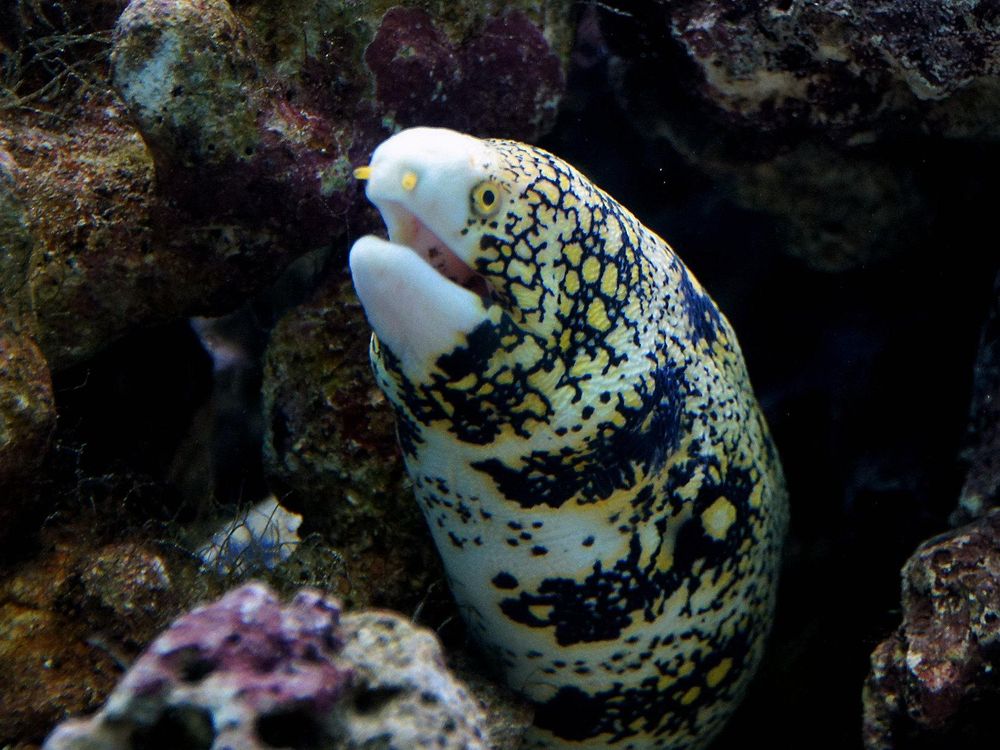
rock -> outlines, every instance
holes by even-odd
[[[74,536],[72,543],[56,542],[51,550],[36,561],[14,568],[0,577],[0,674],[5,675],[3,700],[0,704],[0,744],[38,742],[64,716],[94,709],[114,685],[120,671],[116,660],[115,649],[92,635],[87,608],[79,606],[79,574],[83,552],[73,545],[88,546],[90,541],[85,530]],[[71,603],[70,614],[63,610],[63,605]],[[110,624],[105,612],[103,625]]]
[[[133,647],[144,645],[152,638],[178,606],[178,597],[165,560],[149,546],[136,542],[115,542],[101,547],[89,554],[83,556],[79,565],[79,579],[82,591],[78,599],[83,608],[80,614],[90,621],[95,632],[105,631],[114,635],[119,642]]]
[[[603,41],[611,50],[609,79],[639,136],[675,150],[717,182],[740,206],[771,215],[784,248],[813,268],[826,271],[858,269],[913,250],[935,211],[936,186],[961,177],[936,175],[925,154],[941,147],[940,138],[993,142],[1000,138],[1000,59],[995,11],[989,3],[972,0],[946,6],[937,3],[839,0],[734,3],[727,0],[700,0],[692,3],[627,4],[627,12],[602,17]]]
[[[899,750],[912,747],[987,747],[969,738],[993,736],[994,716],[980,716],[978,722],[973,718],[977,704],[988,705],[1000,696],[995,676],[998,667],[997,650],[1000,645],[1000,511],[993,511],[977,522],[932,539],[921,545],[903,568],[903,621],[898,632],[877,647],[871,657],[871,670],[865,683],[863,736],[866,750]],[[917,738],[932,745],[912,743]]]
[[[356,681],[345,723],[348,732],[343,747],[371,747],[381,736],[390,748],[417,748],[426,747],[484,749],[489,747],[481,729],[486,718],[465,687],[448,674],[438,639],[430,631],[415,627],[398,615],[388,612],[371,611],[349,614],[343,618],[343,657],[353,670]]]
[[[0,146],[0,302],[6,309],[6,315],[18,320],[31,313],[31,293],[28,281],[34,242],[24,204],[17,194],[16,164],[8,152]]]
[[[485,21],[484,27],[459,44],[454,44],[426,10],[398,7],[387,10],[370,45],[365,50],[365,61],[374,76],[377,100],[397,122],[439,125],[490,136],[503,136],[532,141],[552,127],[564,84],[560,60],[543,33],[522,11],[514,9]]]
[[[31,9],[11,16],[10,44],[16,45],[32,80],[13,84],[11,100],[25,105],[0,108],[0,148],[8,153],[37,242],[30,275],[39,323],[37,342],[56,371],[85,360],[129,331],[194,315],[220,315],[267,286],[296,255],[328,245],[371,216],[350,173],[390,131],[438,111],[441,124],[534,138],[552,126],[571,38],[571,3],[468,4],[467,12],[428,15],[422,11],[385,10],[384,3],[343,4],[332,0],[228,3],[224,0],[132,0],[123,10],[113,33],[109,79],[104,26],[122,4],[115,0],[89,0],[54,27]],[[442,70],[404,64],[415,29],[420,25],[463,65],[455,74],[458,88],[445,87]],[[430,97],[420,106],[402,106],[399,93],[429,88],[448,98]],[[46,66],[32,66],[33,55],[48,55]],[[44,112],[31,96],[45,91]],[[418,44],[413,60],[424,59]]]
[[[0,713],[0,743],[26,742],[43,737],[53,724],[65,715],[79,713],[93,708],[114,684],[119,672],[115,660],[110,654],[74,638],[67,638],[66,620],[56,612],[37,609],[10,600],[0,604],[0,666],[5,676],[4,699]]]
[[[995,8],[989,3],[972,0],[946,5],[921,0],[903,5],[887,0],[866,3],[847,0],[757,2],[739,5],[723,0],[702,0],[669,8],[670,33],[692,63],[700,80],[694,89],[702,99],[733,124],[775,131],[811,127],[855,138],[868,129],[885,130],[906,127],[950,135],[963,133],[972,98],[962,94],[978,95],[980,110],[975,119],[984,133],[995,139],[1000,132],[988,125],[996,105],[1000,68]],[[918,115],[933,113],[926,121]]]
[[[34,242],[24,204],[19,198],[13,160],[8,152],[0,148],[0,537],[10,529],[21,504],[30,500],[30,490],[20,485],[32,477],[45,455],[56,417],[51,379],[46,359],[32,337],[35,326],[28,275]]]
[[[506,686],[498,683],[489,677],[490,670],[480,656],[462,650],[449,653],[449,664],[466,686],[477,702],[485,715],[484,733],[487,737],[489,750],[520,750],[524,736],[534,721],[535,710],[533,706]]]
[[[47,362],[38,347],[0,302],[0,535],[6,533],[18,511],[20,503],[30,498],[30,491],[22,501],[20,491],[13,488],[32,479],[45,456],[51,434],[55,426],[56,414],[51,380]]]
[[[393,418],[370,374],[368,354],[371,332],[347,274],[331,278],[311,301],[292,310],[275,325],[265,356],[264,381],[265,463],[270,476],[296,492],[290,502],[301,508],[309,526],[321,532],[345,560],[350,588],[338,592],[356,606],[377,605],[412,611],[434,581],[442,577],[440,562],[406,479],[397,445]]]
[[[260,73],[246,32],[226,0],[192,0],[168,4],[159,0],[137,0],[130,2],[116,23],[112,58],[112,78],[150,148],[177,168],[219,166],[245,158],[261,146],[257,117],[263,103]]]
[[[436,638],[391,614],[369,612],[341,617],[339,604],[314,590],[303,589],[285,606],[263,584],[248,584],[182,617],[153,642],[125,676],[101,710],[93,718],[65,722],[43,744],[47,750],[132,748],[144,738],[176,748],[254,748],[293,747],[331,748],[394,747],[486,748],[478,727],[484,717],[463,687],[448,674]]]

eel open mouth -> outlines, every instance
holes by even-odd
[[[387,201],[378,206],[385,222],[391,242],[408,247],[439,273],[450,281],[478,295],[486,307],[493,303],[492,290],[487,280],[464,261],[437,235],[418,218],[398,203]]]

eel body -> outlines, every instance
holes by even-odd
[[[536,704],[530,748],[698,749],[708,744],[734,709],[759,661],[771,620],[787,512],[782,471],[729,322],[666,243],[572,167],[545,151],[513,141],[479,139],[443,129],[414,128],[390,137],[356,173],[387,224],[389,240],[366,235],[355,243],[349,256],[354,283],[373,329],[371,357],[377,382],[396,411],[399,440],[417,497],[445,564],[450,586],[472,634],[501,666],[509,684]]]

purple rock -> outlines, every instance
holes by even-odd
[[[502,136],[531,140],[552,127],[564,86],[561,60],[540,30],[522,11],[514,10],[487,20],[482,30],[457,44],[452,42],[425,10],[399,7],[387,11],[375,36],[365,53],[365,61],[375,78],[377,102],[402,125],[438,125],[490,136]]]
[[[180,618],[147,649],[111,695],[104,709],[91,720],[72,722],[60,726],[46,742],[47,749],[93,747],[97,743],[127,747],[126,739],[134,732],[178,732],[177,747],[198,747],[197,736],[208,726],[217,747],[266,748],[259,730],[293,712],[301,722],[319,727],[352,680],[350,670],[335,660],[341,643],[336,636],[340,613],[339,604],[315,591],[303,590],[288,604],[283,606],[272,591],[260,584],[248,584]]]
[[[362,612],[341,617],[340,603],[313,589],[301,589],[288,604],[282,604],[274,592],[260,583],[250,583],[176,620],[133,665],[96,716],[61,724],[44,743],[45,750],[130,750],[151,745],[186,750],[263,750],[267,748],[434,747],[446,750],[486,750],[482,732],[483,714],[463,685],[449,675],[437,637],[390,612]]]

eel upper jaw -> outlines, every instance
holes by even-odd
[[[408,247],[445,278],[454,283],[479,295],[486,307],[493,303],[492,289],[486,279],[478,273],[451,247],[423,221],[397,201],[383,201],[378,206],[387,228],[390,241]]]
[[[492,320],[488,310],[492,305],[486,282],[416,216],[397,203],[382,200],[377,205],[387,225],[389,241],[370,235],[356,241],[350,252],[350,266],[355,287],[369,322],[382,344],[400,359],[402,368],[414,377],[429,371],[440,356],[449,353],[465,343],[469,333],[483,323]]]

